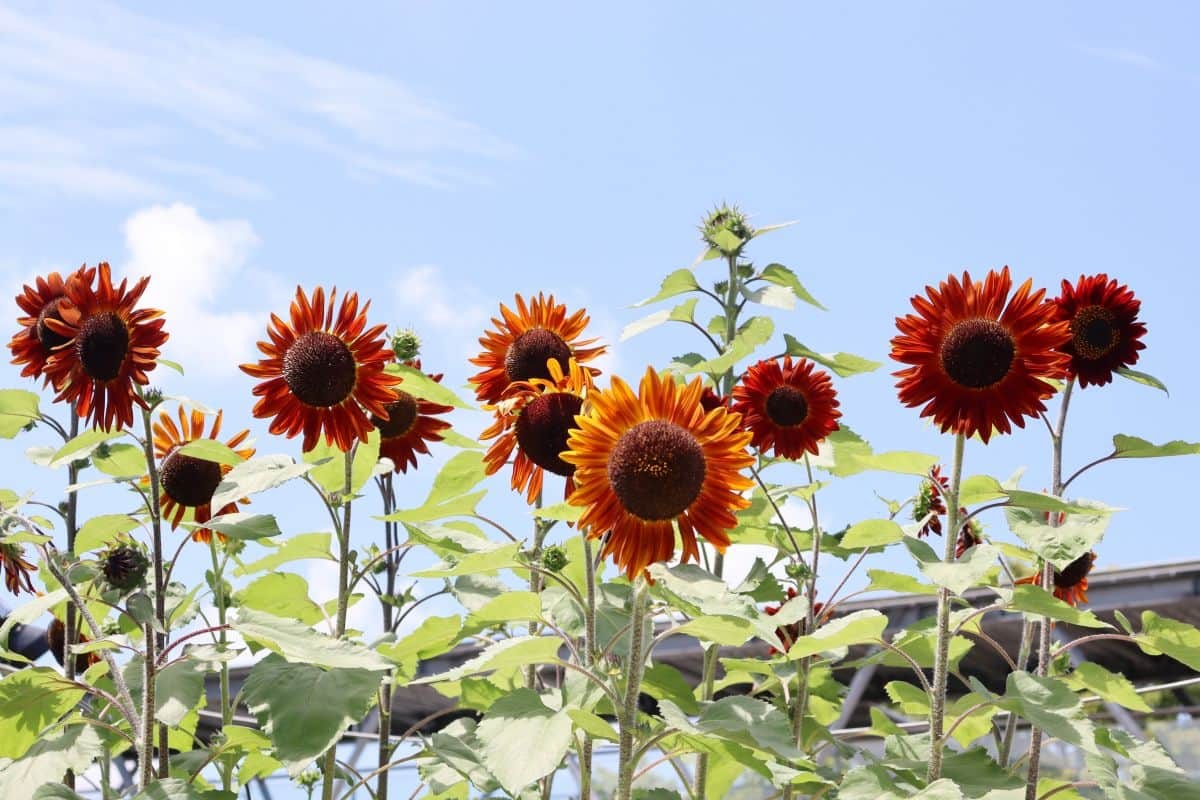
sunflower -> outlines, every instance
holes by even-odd
[[[1053,593],[1055,597],[1073,606],[1088,602],[1087,592],[1088,586],[1088,576],[1098,555],[1094,552],[1088,552],[1073,561],[1061,571],[1055,569],[1053,575]],[[1017,584],[1038,584],[1040,580],[1040,571],[1016,581]]]
[[[675,524],[679,530],[685,561],[698,559],[697,532],[722,553],[730,542],[727,531],[736,525],[734,512],[750,504],[740,493],[752,484],[740,471],[754,463],[746,448],[752,435],[741,430],[741,415],[721,407],[705,413],[699,402],[704,386],[699,378],[682,387],[648,367],[636,396],[627,384],[615,376],[609,389],[590,393],[588,414],[577,417],[578,428],[571,431],[562,460],[576,467],[576,486],[568,502],[585,508],[579,521],[593,539],[608,534],[603,548],[631,578],[642,573],[649,564],[670,559],[675,552]]]
[[[134,384],[145,386],[149,381],[147,373],[155,368],[160,346],[167,340],[160,309],[135,309],[150,279],[143,276],[130,290],[126,279],[114,288],[109,265],[102,261],[98,266],[98,282],[94,290],[86,275],[65,281],[65,300],[57,305],[57,314],[42,315],[41,322],[66,341],[52,351],[45,365],[45,373],[58,393],[54,401],[66,401],[74,405],[79,416],[94,425],[108,429],[128,427],[133,423],[133,404],[148,407],[134,389]]]
[[[1028,280],[1009,298],[1012,281],[1007,266],[1000,272],[991,271],[983,282],[975,283],[965,271],[961,282],[954,276],[911,300],[916,313],[895,320],[900,333],[892,339],[891,358],[909,366],[895,373],[900,400],[911,408],[925,403],[920,416],[931,416],[940,429],[970,436],[978,434],[986,444],[994,431],[1010,433],[1012,423],[1024,428],[1024,418],[1045,411],[1044,401],[1056,391],[1050,380],[1065,376],[1067,357],[1059,350],[1070,337],[1067,322],[1053,320],[1054,306],[1044,301],[1044,290],[1033,291]]]
[[[1070,357],[1069,373],[1078,378],[1081,388],[1091,385],[1104,385],[1110,382],[1114,371],[1138,362],[1139,352],[1146,346],[1140,340],[1147,330],[1145,324],[1137,321],[1141,303],[1127,287],[1102,273],[1091,277],[1081,276],[1074,287],[1069,281],[1062,280],[1062,294],[1054,300],[1055,319],[1069,323],[1070,340],[1060,349]]]
[[[580,310],[567,317],[566,306],[555,303],[553,296],[540,293],[527,304],[521,295],[515,295],[516,314],[502,303],[500,307],[501,318],[493,318],[494,331],[488,330],[479,341],[484,350],[469,362],[484,369],[468,380],[476,387],[477,399],[485,404],[494,405],[500,402],[510,383],[536,378],[551,379],[546,363],[553,358],[563,371],[567,370],[569,359],[573,357],[580,365],[592,360],[605,351],[604,346],[592,346],[596,339],[578,340],[589,320],[586,311]],[[598,374],[598,369],[586,368],[593,377]]]
[[[395,389],[397,399],[386,404],[386,418],[371,414],[370,421],[380,431],[381,439],[379,455],[391,459],[394,473],[407,472],[408,466],[417,466],[416,453],[429,454],[427,442],[443,440],[441,432],[452,427],[449,423],[434,416],[452,411],[453,407],[415,397],[402,389]],[[420,370],[421,364],[420,360],[405,361],[405,365]],[[436,382],[441,382],[442,374],[427,375]]]
[[[941,516],[948,512],[943,498],[950,488],[949,479],[941,474],[941,465],[934,465],[930,474],[930,479],[922,481],[918,494],[914,497],[912,517],[915,522],[925,521],[916,535],[922,539],[932,533],[940,536],[942,532]]]
[[[745,427],[752,433],[752,445],[763,453],[771,451],[784,458],[799,459],[807,452],[817,455],[818,443],[838,428],[837,420],[841,415],[829,375],[823,371],[815,370],[813,362],[803,359],[793,363],[791,356],[786,356],[782,365],[775,359],[760,361],[749,368],[733,391],[733,409],[743,415]]]
[[[159,459],[160,505],[163,517],[170,521],[173,530],[189,515],[192,521],[202,524],[219,515],[237,512],[237,503],[228,503],[214,513],[210,503],[223,477],[233,467],[178,452],[186,444],[204,438],[218,440],[224,413],[218,410],[207,437],[205,433],[205,415],[194,408],[189,415],[181,406],[178,410],[178,427],[169,413],[163,412],[153,426],[155,456]],[[249,458],[256,451],[252,448],[237,449],[249,436],[249,430],[243,430],[225,442],[243,458]],[[201,527],[192,531],[193,540],[206,542],[210,540],[212,532],[207,528]]]
[[[13,355],[12,364],[22,365],[21,377],[44,378],[45,364],[54,350],[68,343],[68,338],[52,330],[46,321],[47,317],[62,321],[60,307],[66,302],[66,282],[81,282],[90,289],[97,271],[84,265],[64,279],[60,273],[52,272],[44,278],[39,276],[32,286],[25,284],[21,294],[15,298],[19,307],[26,315],[17,319],[20,329],[10,340],[9,347]]]
[[[37,569],[35,565],[25,560],[22,547],[15,543],[0,543],[0,564],[3,568],[5,584],[10,593],[17,596],[23,590],[31,594],[36,594],[31,579],[31,573]]]
[[[65,624],[57,617],[53,617],[47,629],[46,638],[48,647],[53,656],[61,667],[65,667]],[[75,675],[81,675],[92,665],[100,662],[102,658],[99,652],[76,654],[75,661]],[[86,635],[78,633],[78,643],[82,644],[91,640]]]
[[[481,440],[496,439],[485,455],[486,474],[494,474],[506,463],[515,447],[511,485],[516,492],[525,492],[528,503],[534,503],[542,490],[544,471],[566,477],[564,495],[569,497],[574,488],[575,466],[563,460],[561,455],[567,448],[568,437],[576,425],[575,417],[582,412],[585,394],[592,388],[592,375],[570,357],[566,374],[554,358],[547,361],[548,379],[536,378],[512,383],[505,392],[503,401],[497,406],[488,408],[497,412],[493,424],[480,435]]]
[[[272,313],[268,332],[271,341],[257,343],[265,358],[256,363],[240,365],[244,373],[263,380],[252,391],[259,398],[252,412],[258,418],[274,417],[268,429],[273,434],[284,434],[290,438],[303,433],[302,451],[312,451],[323,431],[327,443],[349,452],[356,439],[365,441],[374,427],[367,414],[386,420],[388,416],[386,405],[398,399],[394,387],[402,379],[383,371],[392,357],[382,325],[365,328],[369,300],[360,311],[357,293],[344,295],[334,318],[336,288],[330,293],[327,306],[323,288],[317,287],[310,300],[299,286],[290,308],[290,324]]]

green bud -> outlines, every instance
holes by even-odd
[[[406,328],[398,331],[391,336],[391,346],[397,360],[402,363],[415,359],[420,355],[421,340],[414,330]]]
[[[749,223],[746,215],[735,205],[722,204],[707,214],[700,226],[701,237],[708,246],[717,250],[727,257],[739,254],[742,246],[754,236],[754,229]]]
[[[147,387],[144,391],[142,397],[151,411],[163,402],[164,396],[162,390],[156,387]]]
[[[805,563],[797,561],[789,561],[785,567],[785,574],[790,578],[797,581],[803,581],[811,577],[811,571]]]
[[[544,567],[551,572],[559,572],[569,563],[569,559],[564,548],[557,545],[551,545],[544,550],[542,554],[542,562]]]

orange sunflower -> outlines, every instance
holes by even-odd
[[[12,364],[22,365],[21,377],[43,378],[46,363],[54,350],[66,344],[69,338],[52,330],[46,321],[47,317],[62,321],[60,307],[66,302],[67,282],[79,281],[91,288],[97,270],[84,265],[64,279],[60,273],[52,272],[44,278],[38,277],[33,286],[25,285],[21,294],[16,297],[16,302],[25,315],[17,320],[21,328],[11,339],[9,347],[13,355]]]
[[[1073,606],[1088,602],[1087,592],[1088,586],[1088,576],[1098,555],[1094,552],[1088,552],[1075,560],[1062,570],[1054,569],[1053,580],[1054,585],[1053,592],[1055,597]],[[1040,579],[1040,570],[1031,575],[1016,581],[1017,584],[1038,584]]]
[[[237,503],[228,503],[213,513],[211,501],[224,475],[231,470],[231,466],[177,452],[186,444],[204,438],[218,440],[224,412],[217,412],[209,433],[205,436],[205,415],[194,408],[189,415],[181,406],[178,410],[178,427],[169,413],[163,412],[153,426],[155,456],[159,459],[160,505],[163,518],[169,520],[173,530],[190,514],[190,519],[202,524],[219,515],[237,512]],[[252,448],[237,449],[249,436],[249,430],[243,430],[224,443],[244,458],[252,457],[256,451]],[[206,542],[210,540],[213,531],[202,527],[193,530],[192,540]]]
[[[77,280],[70,278],[65,283],[65,300],[57,305],[57,315],[47,313],[40,321],[66,341],[53,350],[45,364],[45,373],[57,391],[56,402],[64,400],[74,405],[79,416],[94,425],[108,429],[128,427],[133,423],[133,404],[148,407],[134,389],[134,384],[145,386],[150,382],[146,374],[155,368],[160,346],[166,342],[168,335],[163,329],[162,310],[135,308],[150,279],[143,276],[130,290],[126,279],[114,288],[108,263],[98,264],[98,283],[94,289],[85,273]]]
[[[536,378],[551,379],[546,363],[553,358],[564,372],[568,369],[568,359],[573,357],[580,365],[592,360],[605,351],[605,346],[593,346],[596,339],[578,340],[590,319],[582,309],[567,317],[566,307],[540,293],[527,304],[521,295],[515,295],[516,313],[501,303],[500,309],[501,317],[491,319],[497,330],[488,330],[479,341],[483,348],[482,354],[468,361],[484,369],[468,380],[475,386],[478,400],[490,405],[498,404],[510,383]],[[593,377],[598,374],[598,369],[586,368]]]
[[[562,460],[576,467],[576,487],[568,502],[585,508],[579,521],[593,539],[608,534],[604,547],[629,578],[641,574],[650,563],[669,560],[675,552],[675,526],[679,531],[685,561],[698,559],[697,533],[721,552],[731,543],[726,532],[737,524],[733,513],[750,505],[740,493],[752,484],[740,471],[754,463],[746,448],[752,434],[741,430],[741,415],[720,407],[706,413],[699,402],[704,387],[699,377],[683,387],[647,368],[636,396],[627,384],[615,376],[609,389],[590,393],[588,414],[577,417],[578,428],[571,431]]]
[[[575,466],[563,460],[561,455],[567,448],[568,437],[576,425],[575,417],[582,412],[585,394],[592,388],[592,375],[570,357],[566,374],[555,358],[547,359],[548,379],[536,378],[512,383],[505,392],[503,401],[494,408],[497,412],[494,423],[479,436],[484,440],[496,438],[485,456],[486,474],[493,474],[506,464],[514,448],[518,451],[513,463],[511,485],[514,491],[525,492],[528,503],[534,503],[542,490],[544,473],[548,471],[566,478],[564,496],[569,497],[574,488]]]
[[[1075,286],[1063,279],[1061,295],[1054,300],[1055,319],[1069,323],[1070,340],[1060,348],[1070,357],[1069,373],[1078,378],[1081,388],[1091,385],[1105,385],[1111,381],[1113,372],[1119,368],[1130,366],[1139,360],[1139,351],[1146,347],[1140,340],[1147,330],[1145,324],[1137,321],[1141,303],[1127,287],[1102,273],[1089,277],[1081,275]]]
[[[814,363],[803,358],[793,363],[791,356],[785,356],[782,365],[776,360],[763,360],[751,366],[733,390],[733,409],[743,415],[744,425],[752,433],[752,445],[763,453],[770,451],[787,459],[799,459],[807,452],[817,455],[819,442],[838,429],[837,419],[842,415],[829,375],[823,371],[814,369]]]
[[[916,295],[911,301],[916,313],[895,320],[900,333],[892,339],[891,358],[909,366],[897,372],[900,401],[911,408],[924,404],[921,417],[931,416],[940,430],[979,436],[986,444],[993,432],[1010,433],[1012,423],[1024,428],[1024,418],[1045,411],[1044,401],[1056,391],[1050,380],[1065,376],[1067,358],[1060,350],[1070,336],[1066,321],[1054,321],[1054,305],[1044,301],[1044,290],[1032,291],[1032,281],[1026,280],[1009,299],[1012,282],[1007,266],[1000,272],[991,271],[983,282],[975,283],[965,271],[961,282],[952,275],[936,289],[926,286],[926,296]]]
[[[429,454],[427,442],[443,440],[441,432],[451,427],[450,423],[433,416],[451,412],[454,407],[415,397],[402,389],[396,388],[397,399],[386,404],[386,418],[371,414],[370,421],[380,431],[381,439],[379,455],[391,459],[394,473],[406,472],[409,466],[417,467],[416,453]],[[405,361],[405,366],[421,370],[420,360]],[[440,382],[443,374],[428,375],[432,380]]]
[[[356,439],[365,441],[374,427],[368,415],[388,419],[387,405],[398,398],[394,387],[402,379],[383,371],[393,357],[384,334],[386,326],[365,327],[369,301],[360,309],[357,293],[344,295],[335,315],[336,288],[330,293],[327,305],[323,288],[317,286],[310,301],[300,286],[290,308],[290,324],[272,313],[268,332],[271,341],[257,343],[265,358],[254,364],[242,364],[242,372],[263,380],[252,391],[259,398],[252,411],[256,418],[273,418],[268,431],[291,438],[302,432],[304,452],[314,449],[322,432],[327,443],[349,452]]]

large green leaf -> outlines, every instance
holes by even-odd
[[[1098,753],[1093,725],[1084,712],[1079,697],[1066,685],[1056,678],[1042,678],[1019,670],[1008,675],[1005,695],[996,701],[997,707],[1019,715],[1044,730],[1050,736],[1090,753]]]
[[[961,595],[970,588],[982,584],[988,573],[999,569],[996,565],[998,551],[989,544],[979,544],[967,551],[962,559],[949,563],[939,560],[922,562],[919,566],[921,572],[935,584],[945,587],[955,594]]]
[[[875,591],[882,590],[907,594],[920,594],[933,595],[937,593],[937,587],[923,583],[916,578],[909,575],[883,570],[872,569],[866,572],[871,582],[865,591]]]
[[[528,591],[512,591],[501,595],[488,602],[481,607],[471,612],[463,625],[461,637],[472,636],[489,628],[503,626],[510,623],[541,620],[542,616],[541,600],[538,594]]]
[[[789,334],[784,334],[786,354],[808,359],[826,367],[842,378],[873,372],[882,366],[882,362],[877,362],[852,354],[842,352],[832,353],[819,353],[807,347]]]
[[[765,617],[750,597],[732,591],[727,584],[696,565],[683,564],[668,568],[661,564],[650,565],[648,571],[655,582],[653,591],[693,618],[685,627],[686,631],[704,640],[730,644],[742,644],[756,632],[767,640],[773,640],[777,623]]]
[[[220,508],[241,498],[271,489],[302,475],[313,469],[311,464],[296,463],[293,459],[285,455],[265,455],[250,459],[235,466],[224,476],[211,501],[212,508]]]
[[[434,380],[423,372],[410,366],[398,364],[390,364],[386,371],[390,374],[398,375],[404,380],[398,388],[415,397],[427,400],[431,402],[466,409],[474,409],[471,405],[461,399],[451,390],[439,382]]]
[[[1142,631],[1135,636],[1135,640],[1141,649],[1152,654],[1163,653],[1195,670],[1200,671],[1200,631],[1193,625],[1172,619],[1162,617],[1152,611],[1147,610],[1142,613]]]
[[[747,321],[721,355],[698,363],[689,369],[689,373],[701,372],[716,375],[722,374],[733,368],[737,363],[751,354],[757,348],[769,340],[774,331],[774,322],[768,317],[757,316]]]
[[[33,800],[36,791],[45,784],[60,782],[67,770],[83,773],[94,761],[105,753],[105,743],[95,727],[79,724],[44,734],[20,759],[0,769],[0,796],[6,800]]]
[[[107,475],[117,478],[133,478],[143,476],[147,471],[144,451],[140,446],[120,442],[108,444],[107,448],[92,453],[92,463],[98,470]]]
[[[233,467],[238,465],[247,460],[226,444],[212,438],[198,438],[183,445],[177,452],[180,454]]]
[[[433,616],[425,619],[412,633],[396,642],[379,646],[378,650],[382,655],[396,663],[403,679],[410,680],[415,676],[419,660],[440,655],[448,650],[460,637],[463,622],[459,616]]]
[[[888,519],[869,519],[858,522],[851,526],[841,538],[841,545],[848,549],[860,549],[887,545],[900,541],[904,536],[904,532],[898,524]]]
[[[1096,628],[1112,628],[1112,626],[1097,617],[1090,611],[1079,609],[1056,598],[1053,594],[1038,586],[1027,584],[1012,586],[1011,590],[1001,590],[1001,596],[1012,609],[1034,615],[1047,617],[1083,627]]]
[[[28,424],[39,417],[39,398],[37,394],[25,390],[8,389],[0,391],[0,438],[12,439]]]
[[[243,607],[299,621],[307,625],[311,625],[326,619],[322,609],[309,597],[309,586],[304,578],[294,573],[272,572],[260,577],[236,593],[237,604]]]
[[[525,787],[556,770],[565,756],[572,742],[572,722],[566,712],[549,709],[534,691],[522,688],[495,702],[476,729],[476,734],[483,745],[483,763],[510,795],[517,796]]]
[[[84,692],[74,687],[53,669],[41,667],[33,667],[15,672],[0,680],[0,758],[18,759],[22,757],[50,725],[56,722],[80,701]]]
[[[448,577],[470,574],[491,574],[500,569],[519,566],[517,557],[521,550],[521,542],[489,542],[486,548],[465,554],[427,569],[411,573],[413,577],[423,578]]]
[[[365,669],[323,669],[311,664],[290,663],[279,656],[272,655],[255,664],[246,680],[243,691],[248,708],[254,713],[274,744],[276,756],[288,766],[289,773],[294,776],[337,741],[348,727],[362,719],[374,705],[381,678],[378,672]]]
[[[1200,454],[1200,443],[1177,440],[1171,441],[1161,445],[1155,445],[1141,438],[1118,434],[1113,437],[1114,452],[1113,456],[1117,458],[1144,458]]]
[[[701,288],[694,275],[690,269],[683,268],[670,273],[662,282],[660,289],[655,295],[635,303],[633,307],[640,307],[691,291],[695,291]]]
[[[188,712],[198,707],[205,698],[205,671],[202,664],[189,660],[181,660],[168,665],[157,673],[155,681],[155,719],[172,727],[180,726]]]
[[[795,747],[788,718],[774,706],[750,697],[735,695],[714,702],[700,703],[700,714],[693,721],[676,705],[669,700],[660,700],[660,707],[664,720],[678,730],[700,736],[713,736],[748,747],[766,751],[782,758],[800,758],[801,754]]]
[[[80,553],[102,548],[114,542],[120,534],[132,531],[140,525],[138,520],[126,514],[105,514],[95,516],[87,520],[78,531],[75,542],[75,550]]]
[[[290,662],[332,668],[375,670],[388,670],[392,665],[378,653],[359,644],[343,639],[335,639],[321,634],[300,622],[243,607],[237,610],[231,624],[246,639],[280,654]]]
[[[1112,516],[1107,510],[1096,510],[1089,513],[1066,513],[1058,526],[1050,525],[1043,510],[1010,507],[1004,510],[1010,529],[1026,546],[1061,570],[1066,568],[1070,563],[1091,550],[1102,539]],[[1055,500],[1047,496],[1046,500]]]
[[[465,451],[454,455],[438,473],[428,496],[422,505],[416,508],[398,511],[380,519],[409,522],[422,522],[471,514],[486,491],[468,493],[485,477],[483,455],[476,451]]]
[[[222,534],[230,539],[243,540],[255,540],[282,535],[274,515],[270,514],[238,512],[234,512],[214,517],[204,524],[197,524],[193,527],[204,527]]]
[[[48,465],[52,468],[57,468],[65,465],[73,461],[86,458],[90,455],[105,442],[123,435],[122,431],[109,431],[97,429],[89,429],[71,439],[55,452]]]
[[[56,589],[41,595],[8,613],[0,627],[0,648],[7,648],[8,638],[13,628],[19,624],[29,624],[46,612],[66,600],[68,596],[66,591],[62,589]]]
[[[437,675],[427,676],[412,682],[418,684],[455,680],[482,672],[539,663],[554,663],[558,661],[558,652],[562,643],[557,637],[545,636],[523,636],[505,640],[487,647],[482,653],[457,667]]]
[[[303,454],[304,462],[314,465],[309,475],[328,495],[346,496],[346,454],[337,447],[321,440],[313,449]],[[381,438],[378,429],[372,429],[366,442],[358,442],[354,449],[351,464],[350,486],[348,495],[352,497],[359,492],[371,477],[378,462]]]
[[[880,639],[887,626],[888,621],[886,616],[875,610],[860,610],[844,617],[837,618],[819,628],[812,634],[799,637],[788,652],[788,658],[793,660],[823,652],[859,644],[874,642]]]
[[[296,535],[288,539],[273,552],[253,562],[239,566],[235,571],[235,575],[241,576],[258,572],[275,569],[284,564],[299,560],[312,559],[333,560],[330,550],[332,534],[325,532],[316,532]]]
[[[197,783],[179,778],[166,778],[156,780],[136,795],[132,800],[237,800],[237,793],[217,790],[204,791]]]
[[[1137,383],[1157,389],[1169,395],[1169,392],[1165,384],[1157,378],[1147,373],[1134,370],[1124,367],[1117,367],[1116,373],[1127,379]]]
[[[922,476],[926,476],[939,459],[933,455],[904,451],[898,451],[875,454],[869,443],[849,428],[843,427],[830,434],[817,457],[811,461],[814,465],[838,477],[845,477],[868,471],[883,471]]]
[[[801,283],[794,271],[779,263],[770,263],[759,275],[762,279],[778,286],[786,288],[797,298],[821,310],[827,310],[822,304],[813,297]]]
[[[1068,684],[1074,689],[1091,691],[1106,701],[1114,702],[1138,712],[1150,713],[1152,709],[1136,691],[1134,685],[1123,675],[1109,671],[1100,665],[1089,661],[1083,661],[1077,665],[1075,669],[1067,678]]]

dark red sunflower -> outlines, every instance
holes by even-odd
[[[163,518],[170,522],[173,530],[186,520],[202,524],[217,516],[238,511],[237,502],[229,503],[214,512],[211,501],[224,475],[231,470],[232,466],[178,452],[186,444],[204,438],[218,440],[224,413],[218,410],[207,437],[205,433],[205,415],[194,408],[189,415],[181,406],[178,410],[178,427],[169,413],[163,412],[153,426],[155,455],[159,460],[160,504]],[[244,459],[255,454],[253,447],[238,448],[249,436],[249,430],[243,430],[224,443]],[[192,540],[206,542],[211,539],[212,531],[204,527],[193,530]]]
[[[752,445],[763,453],[772,451],[779,456],[790,459],[802,458],[805,452],[817,454],[819,442],[838,429],[837,419],[842,415],[829,375],[804,358],[793,363],[791,356],[785,356],[781,365],[778,360],[763,360],[751,366],[733,390],[733,409],[743,415],[744,425],[752,434]]]
[[[776,628],[775,633],[783,649],[770,646],[769,655],[775,655],[786,652],[801,637],[806,635],[807,619],[803,618],[795,622]],[[779,613],[783,604],[776,606],[769,605],[764,608],[764,613],[771,617]],[[785,603],[798,596],[798,590],[792,586],[787,586]],[[824,609],[824,604],[819,602],[813,606],[814,619],[819,625],[819,616]]]
[[[731,403],[730,397],[720,395],[712,387],[705,387],[700,399],[700,403],[706,412],[710,411],[718,407],[729,407]]]
[[[409,466],[417,467],[416,453],[430,454],[427,442],[441,441],[443,437],[441,432],[450,428],[451,424],[434,416],[451,412],[453,407],[413,396],[401,388],[396,388],[397,399],[386,404],[387,419],[372,414],[370,418],[372,424],[380,431],[381,439],[379,455],[390,459],[393,463],[393,473],[406,472]],[[420,360],[406,361],[404,365],[421,370]],[[433,380],[440,382],[443,374],[427,375]]]
[[[581,366],[602,354],[606,348],[594,345],[596,339],[578,340],[590,319],[584,309],[567,316],[566,306],[554,302],[554,297],[540,294],[527,304],[521,295],[515,295],[516,313],[502,304],[500,308],[501,317],[491,319],[497,330],[488,330],[479,341],[483,349],[479,356],[468,360],[483,370],[469,379],[475,387],[478,400],[491,406],[499,403],[510,383],[536,378],[550,379],[546,364],[553,358],[564,372],[568,368],[568,360],[573,357]],[[600,372],[593,368],[586,368],[593,377]]]
[[[727,531],[736,525],[735,511],[750,505],[741,493],[752,484],[740,471],[754,463],[746,448],[751,434],[741,431],[741,415],[721,407],[706,413],[699,402],[704,386],[699,378],[682,387],[648,367],[636,395],[623,380],[614,376],[610,389],[590,393],[587,413],[576,418],[578,427],[570,432],[562,460],[575,466],[576,487],[568,502],[584,508],[579,523],[592,539],[607,535],[604,549],[630,578],[642,574],[649,564],[671,559],[675,552],[675,531],[678,526],[684,561],[699,560],[697,533],[722,553],[730,542]]]
[[[270,341],[257,343],[265,357],[254,364],[241,365],[242,372],[264,380],[252,389],[259,398],[252,411],[256,418],[272,418],[269,433],[292,437],[303,433],[303,451],[313,450],[323,432],[326,442],[348,452],[356,440],[365,441],[374,427],[368,415],[387,419],[387,405],[399,397],[393,388],[402,378],[384,372],[392,356],[383,324],[367,328],[366,313],[371,305],[369,301],[360,308],[357,293],[344,295],[335,317],[336,288],[330,293],[327,305],[323,288],[317,286],[310,300],[300,286],[290,308],[290,323],[272,314],[268,333]]]
[[[961,558],[969,548],[984,543],[982,526],[976,518],[971,518],[961,526],[956,544],[956,558]],[[966,509],[960,509],[960,518],[968,513]]]
[[[1075,560],[1062,570],[1054,569],[1053,580],[1053,593],[1055,597],[1073,606],[1088,602],[1087,592],[1088,586],[1088,576],[1098,555],[1094,552],[1088,552]],[[1016,581],[1017,584],[1040,584],[1040,570],[1031,575]]]
[[[55,349],[67,344],[68,338],[52,330],[46,322],[47,317],[62,321],[60,307],[67,302],[67,282],[79,281],[91,288],[97,270],[83,265],[64,279],[60,273],[52,272],[44,278],[38,276],[33,286],[25,285],[21,294],[16,297],[16,302],[25,315],[17,320],[20,328],[10,341],[9,347],[13,355],[12,364],[22,365],[21,377],[44,378],[49,383],[49,377],[44,375],[45,364]]]
[[[35,565],[25,560],[23,549],[18,543],[0,543],[0,563],[3,567],[6,587],[14,595],[19,595],[22,590],[31,594],[35,593],[30,574],[37,569]]]
[[[46,636],[48,646],[50,651],[60,667],[65,667],[65,654],[66,650],[65,633],[65,624],[55,616],[51,621],[47,629]],[[97,651],[75,655],[75,675],[81,675],[92,665],[100,662],[103,658]],[[79,633],[78,640],[80,644],[90,641],[86,635]]]
[[[916,313],[895,320],[900,333],[892,339],[891,358],[909,366],[897,372],[900,401],[911,408],[924,404],[921,417],[931,417],[940,430],[978,436],[986,443],[994,432],[1010,433],[1012,423],[1024,428],[1024,418],[1045,411],[1044,401],[1056,391],[1050,380],[1064,377],[1068,359],[1061,349],[1070,336],[1066,321],[1054,321],[1054,305],[1044,300],[1044,290],[1033,291],[1029,279],[1009,298],[1012,282],[1007,266],[1000,272],[991,271],[983,282],[977,283],[964,271],[961,282],[954,276],[911,300]]]
[[[1056,320],[1068,322],[1071,337],[1060,349],[1070,357],[1069,373],[1077,378],[1081,388],[1091,385],[1103,385],[1110,382],[1114,371],[1138,362],[1139,352],[1146,346],[1140,340],[1147,330],[1145,324],[1137,321],[1141,303],[1127,287],[1102,273],[1094,276],[1081,276],[1074,287],[1069,281],[1062,280],[1062,293],[1054,302]]]
[[[930,479],[923,481],[913,503],[913,521],[918,522],[925,521],[917,534],[920,539],[932,533],[940,536],[942,532],[941,516],[948,512],[943,498],[950,488],[949,479],[941,474],[940,465],[936,465],[931,470]]]
[[[525,492],[527,501],[533,504],[541,493],[545,471],[565,477],[564,496],[569,497],[574,488],[575,467],[560,456],[567,448],[568,437],[576,426],[575,417],[582,412],[586,394],[592,387],[591,374],[571,358],[565,373],[556,360],[548,358],[549,379],[536,378],[511,383],[499,405],[486,407],[497,412],[493,424],[480,435],[481,440],[496,439],[485,455],[486,472],[490,475],[500,470],[516,448],[511,484],[514,491]]]
[[[57,315],[47,314],[40,319],[53,332],[64,339],[64,343],[54,349],[45,364],[45,373],[58,393],[54,401],[66,401],[74,405],[78,415],[96,426],[108,429],[129,427],[133,421],[133,404],[148,407],[134,389],[134,384],[145,386],[150,382],[146,374],[155,368],[160,346],[166,342],[168,335],[163,329],[162,310],[135,308],[148,284],[149,277],[140,278],[130,290],[126,279],[114,288],[109,265],[102,261],[98,266],[98,282],[94,289],[86,278],[65,281],[65,300],[57,305]]]

